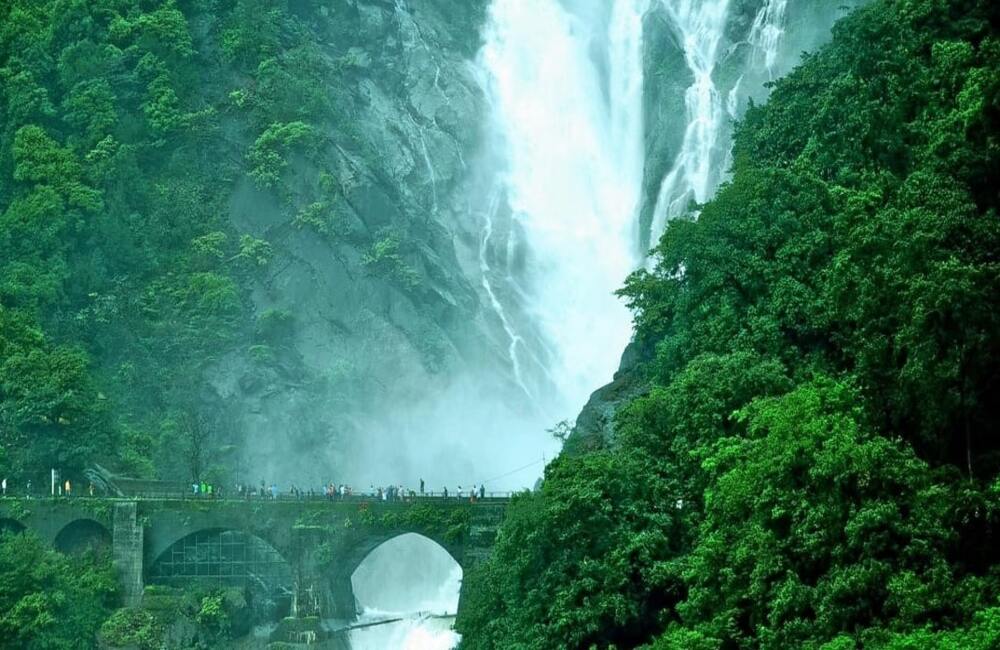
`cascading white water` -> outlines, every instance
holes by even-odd
[[[355,594],[364,609],[355,626],[374,625],[355,629],[350,632],[351,647],[355,650],[448,650],[457,644],[459,637],[451,628],[453,616],[457,609],[463,572],[447,552],[429,540],[412,533],[395,538],[375,549],[352,576]]]
[[[746,74],[766,73],[767,79],[775,79],[788,0],[765,0],[757,12],[746,41],[752,47],[746,67],[729,90],[724,101],[714,79],[720,56],[719,45],[723,38],[729,17],[730,0],[660,0],[684,52],[684,58],[693,80],[685,95],[687,124],[681,148],[672,167],[661,183],[654,210],[650,235],[653,242],[663,233],[667,221],[686,212],[692,202],[700,204],[709,200],[727,172],[730,162],[730,142],[725,131],[729,119],[738,118],[741,88]]]
[[[613,372],[631,332],[629,314],[613,293],[638,263],[636,220],[643,172],[642,49],[642,22],[649,0],[619,0],[603,8],[606,13],[588,11],[594,3],[550,0],[493,0],[490,10],[480,62],[501,150],[497,153],[504,166],[501,177],[510,212],[524,240],[526,268],[519,278],[524,285],[519,308],[531,322],[549,353],[538,352],[555,384],[554,403],[539,405],[546,412],[562,418],[574,417],[590,392]]]
[[[484,222],[479,251],[479,257],[481,277],[481,283],[494,312],[500,320],[503,329],[509,340],[508,354],[512,367],[515,382],[527,397],[531,398],[532,394],[524,381],[519,354],[519,347],[523,345],[523,339],[515,330],[504,308],[493,289],[490,278],[492,273],[487,259],[488,251],[493,233],[493,225],[501,200],[501,191],[499,187],[493,190],[487,209],[484,214]],[[508,256],[513,240],[512,236],[508,241]]]
[[[724,158],[726,152],[719,147],[720,132],[723,125],[723,110],[722,99],[713,77],[718,61],[719,48],[728,16],[729,0],[660,0],[683,48],[684,58],[694,80],[684,95],[687,121],[681,150],[672,167],[661,183],[653,216],[651,231],[653,242],[662,233],[667,220],[683,213],[691,202],[704,203],[717,184],[722,172],[720,163]]]
[[[780,42],[784,34],[784,28],[785,16],[789,0],[768,0],[758,12],[752,25],[748,39],[754,50],[755,64],[764,66],[770,80],[774,80]]]
[[[430,180],[432,193],[432,205],[433,213],[436,215],[438,211],[437,181],[436,173],[429,154],[423,129],[419,129],[420,141],[424,160]]]

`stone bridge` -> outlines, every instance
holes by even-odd
[[[485,498],[474,503],[453,498],[425,497],[393,502],[356,497],[339,500],[200,499],[80,498],[0,499],[0,530],[30,530],[58,549],[69,552],[88,545],[110,545],[127,606],[139,605],[146,582],[236,577],[252,560],[264,568],[272,559],[291,580],[291,616],[353,620],[358,612],[350,577],[368,554],[382,543],[405,533],[416,533],[438,543],[465,571],[488,556],[508,502],[506,498]],[[215,534],[228,531],[236,534],[236,538]],[[253,544],[252,552],[240,545]]]

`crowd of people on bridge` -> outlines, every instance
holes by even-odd
[[[219,498],[223,496],[221,487],[212,483],[203,481],[199,482],[192,483],[192,494],[195,496],[201,496]]]
[[[330,481],[318,487],[301,488],[293,483],[287,490],[281,490],[276,483],[268,483],[262,479],[258,485],[239,483],[234,487],[232,494],[241,499],[289,499],[306,500],[325,499],[330,501],[356,499],[389,502],[403,502],[429,498],[468,500],[473,503],[486,497],[485,485],[472,485],[469,489],[459,485],[456,490],[450,491],[446,485],[440,492],[427,491],[425,483],[421,477],[417,491],[399,484],[384,486],[370,485],[367,491],[357,491],[350,485]],[[192,481],[187,498],[219,499],[229,497],[220,484],[204,481]],[[52,496],[70,497],[79,495],[71,480],[53,482]],[[4,497],[8,496],[9,483],[6,477],[0,480],[0,493]],[[93,482],[89,482],[83,496],[95,496],[95,486]],[[31,498],[31,480],[25,484],[25,496]],[[164,496],[161,491],[157,491],[157,496]]]
[[[269,499],[290,498],[298,500],[313,500],[322,498],[331,501],[354,499],[374,500],[389,502],[410,501],[422,498],[444,498],[469,499],[471,503],[486,498],[485,485],[475,485],[465,490],[460,484],[456,491],[449,492],[446,486],[438,493],[426,491],[424,479],[420,479],[418,491],[399,484],[384,486],[370,485],[367,491],[358,491],[348,484],[330,481],[318,488],[313,487],[303,488],[293,484],[288,489],[283,491],[274,483],[269,484],[262,480],[259,485],[237,484],[235,490],[236,495],[243,499]],[[195,483],[193,486],[195,495],[220,496],[220,491],[217,486],[213,493],[213,486],[203,484],[200,493]]]
[[[93,482],[88,482],[86,487],[82,493],[76,490],[75,484],[71,480],[67,479],[64,481],[53,482],[51,488],[51,495],[68,497],[77,496],[87,496],[91,497],[95,496],[95,486]],[[4,497],[8,497],[8,488],[10,488],[10,496],[20,496],[20,492],[16,490],[7,477],[0,479],[0,496]],[[32,482],[29,478],[24,485],[23,496],[31,499],[33,495]]]

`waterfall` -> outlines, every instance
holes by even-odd
[[[535,355],[546,359],[555,397],[541,408],[559,418],[573,418],[592,390],[612,374],[631,333],[629,313],[613,294],[638,263],[636,219],[643,173],[642,24],[649,0],[619,0],[594,9],[594,3],[551,0],[493,0],[478,64],[482,72],[503,170],[499,170],[511,218],[517,221],[526,266],[515,279],[521,290],[508,292],[520,303],[507,311],[524,313],[551,354],[539,349]]]
[[[624,182],[630,190],[635,189],[636,196],[627,199],[633,202],[626,206],[633,216],[632,226],[634,245],[638,246],[638,221],[634,218],[644,169],[643,62],[643,20],[649,2],[616,3],[611,17],[609,51],[609,93],[611,141]]]
[[[544,446],[538,420],[573,419],[592,390],[608,381],[631,334],[631,316],[614,294],[631,271],[645,263],[638,225],[645,169],[643,21],[654,10],[667,19],[692,81],[684,93],[685,112],[675,123],[658,126],[684,132],[680,148],[659,185],[650,234],[655,241],[669,220],[685,212],[690,204],[708,201],[726,172],[731,147],[728,126],[739,115],[743,92],[751,92],[776,74],[788,0],[759,0],[752,26],[728,52],[746,56],[719,87],[716,79],[730,15],[730,0],[491,0],[475,71],[488,105],[484,180],[469,212],[475,233],[472,270],[477,273],[489,321],[506,351],[510,386],[516,389],[516,409],[527,412],[524,421],[512,426],[504,409],[498,428],[505,448],[516,436],[526,457]],[[358,630],[351,636],[354,647],[450,648],[459,640],[446,621],[428,618],[418,612],[455,610],[436,604],[409,608],[399,626]],[[437,211],[437,177],[421,130],[420,143],[431,184],[431,198]],[[458,578],[452,576],[433,600],[457,605]],[[377,620],[404,607],[397,602],[394,607],[367,610],[366,620]],[[409,21],[408,43],[428,49],[416,24]],[[448,102],[437,65],[431,86]],[[478,453],[483,457],[489,437],[480,434]],[[404,553],[397,558],[410,570],[414,564]],[[404,0],[396,0],[397,13],[406,15]],[[402,579],[384,581],[401,590]]]
[[[499,319],[504,330],[509,340],[508,354],[511,364],[515,381],[528,398],[532,398],[531,392],[524,382],[518,352],[518,345],[522,343],[523,339],[514,329],[502,305],[494,292],[490,278],[491,272],[487,256],[493,232],[493,221],[498,211],[501,199],[501,191],[498,186],[491,194],[490,202],[484,214],[484,224],[479,251],[479,257],[481,277],[481,283],[486,293],[493,311]],[[508,256],[510,247],[508,246]]]
[[[735,83],[727,96],[726,111],[729,116],[734,119],[738,117],[739,103],[739,94],[744,75],[741,75]]]
[[[684,52],[684,60],[693,79],[685,94],[686,124],[682,145],[672,167],[662,180],[655,205],[651,227],[651,240],[655,241],[662,233],[668,220],[684,214],[692,203],[700,204],[709,200],[727,172],[731,162],[728,120],[738,118],[742,83],[749,73],[754,81],[761,72],[771,81],[776,77],[779,51],[784,34],[784,26],[788,0],[764,0],[756,14],[746,41],[752,49],[741,74],[726,94],[725,101],[715,81],[715,74],[720,61],[720,47],[729,17],[729,0],[661,0],[661,4]]]
[[[438,211],[437,179],[435,170],[431,160],[427,146],[423,128],[418,127],[420,140],[424,162],[430,179],[432,194],[432,214],[437,215]]]
[[[754,64],[764,66],[770,80],[774,80],[779,47],[784,33],[784,23],[788,0],[767,0],[764,5],[758,12],[752,25],[748,41],[754,49]]]
[[[713,77],[718,62],[719,44],[723,35],[728,15],[729,0],[660,0],[672,26],[676,31],[693,82],[685,92],[686,126],[681,150],[661,184],[658,194],[651,227],[652,241],[656,240],[662,232],[667,220],[683,213],[691,202],[704,203],[717,184],[722,172],[721,165],[726,153],[718,147],[723,120],[723,101]]]

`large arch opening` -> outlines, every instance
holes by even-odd
[[[0,535],[9,534],[19,534],[25,532],[25,526],[16,520],[7,518],[0,518]]]
[[[280,620],[290,614],[294,584],[292,571],[287,561],[269,543],[254,535],[242,531],[225,529],[208,529],[189,534],[168,547],[152,564],[147,574],[147,584],[183,590],[221,589],[241,597],[244,605],[242,616],[247,627]]]
[[[361,624],[398,619],[394,622],[356,629],[351,632],[351,646],[356,650],[391,648],[430,650],[449,650],[457,645],[459,638],[451,628],[457,610],[463,570],[448,551],[432,540],[419,534],[409,533],[392,538],[371,551],[353,573],[351,579],[353,591],[361,612]]]
[[[112,538],[110,532],[102,525],[96,521],[89,519],[80,519],[69,523],[58,533],[54,541],[54,547],[61,552],[68,554],[80,554],[90,551],[101,553],[108,551],[111,546]]]

